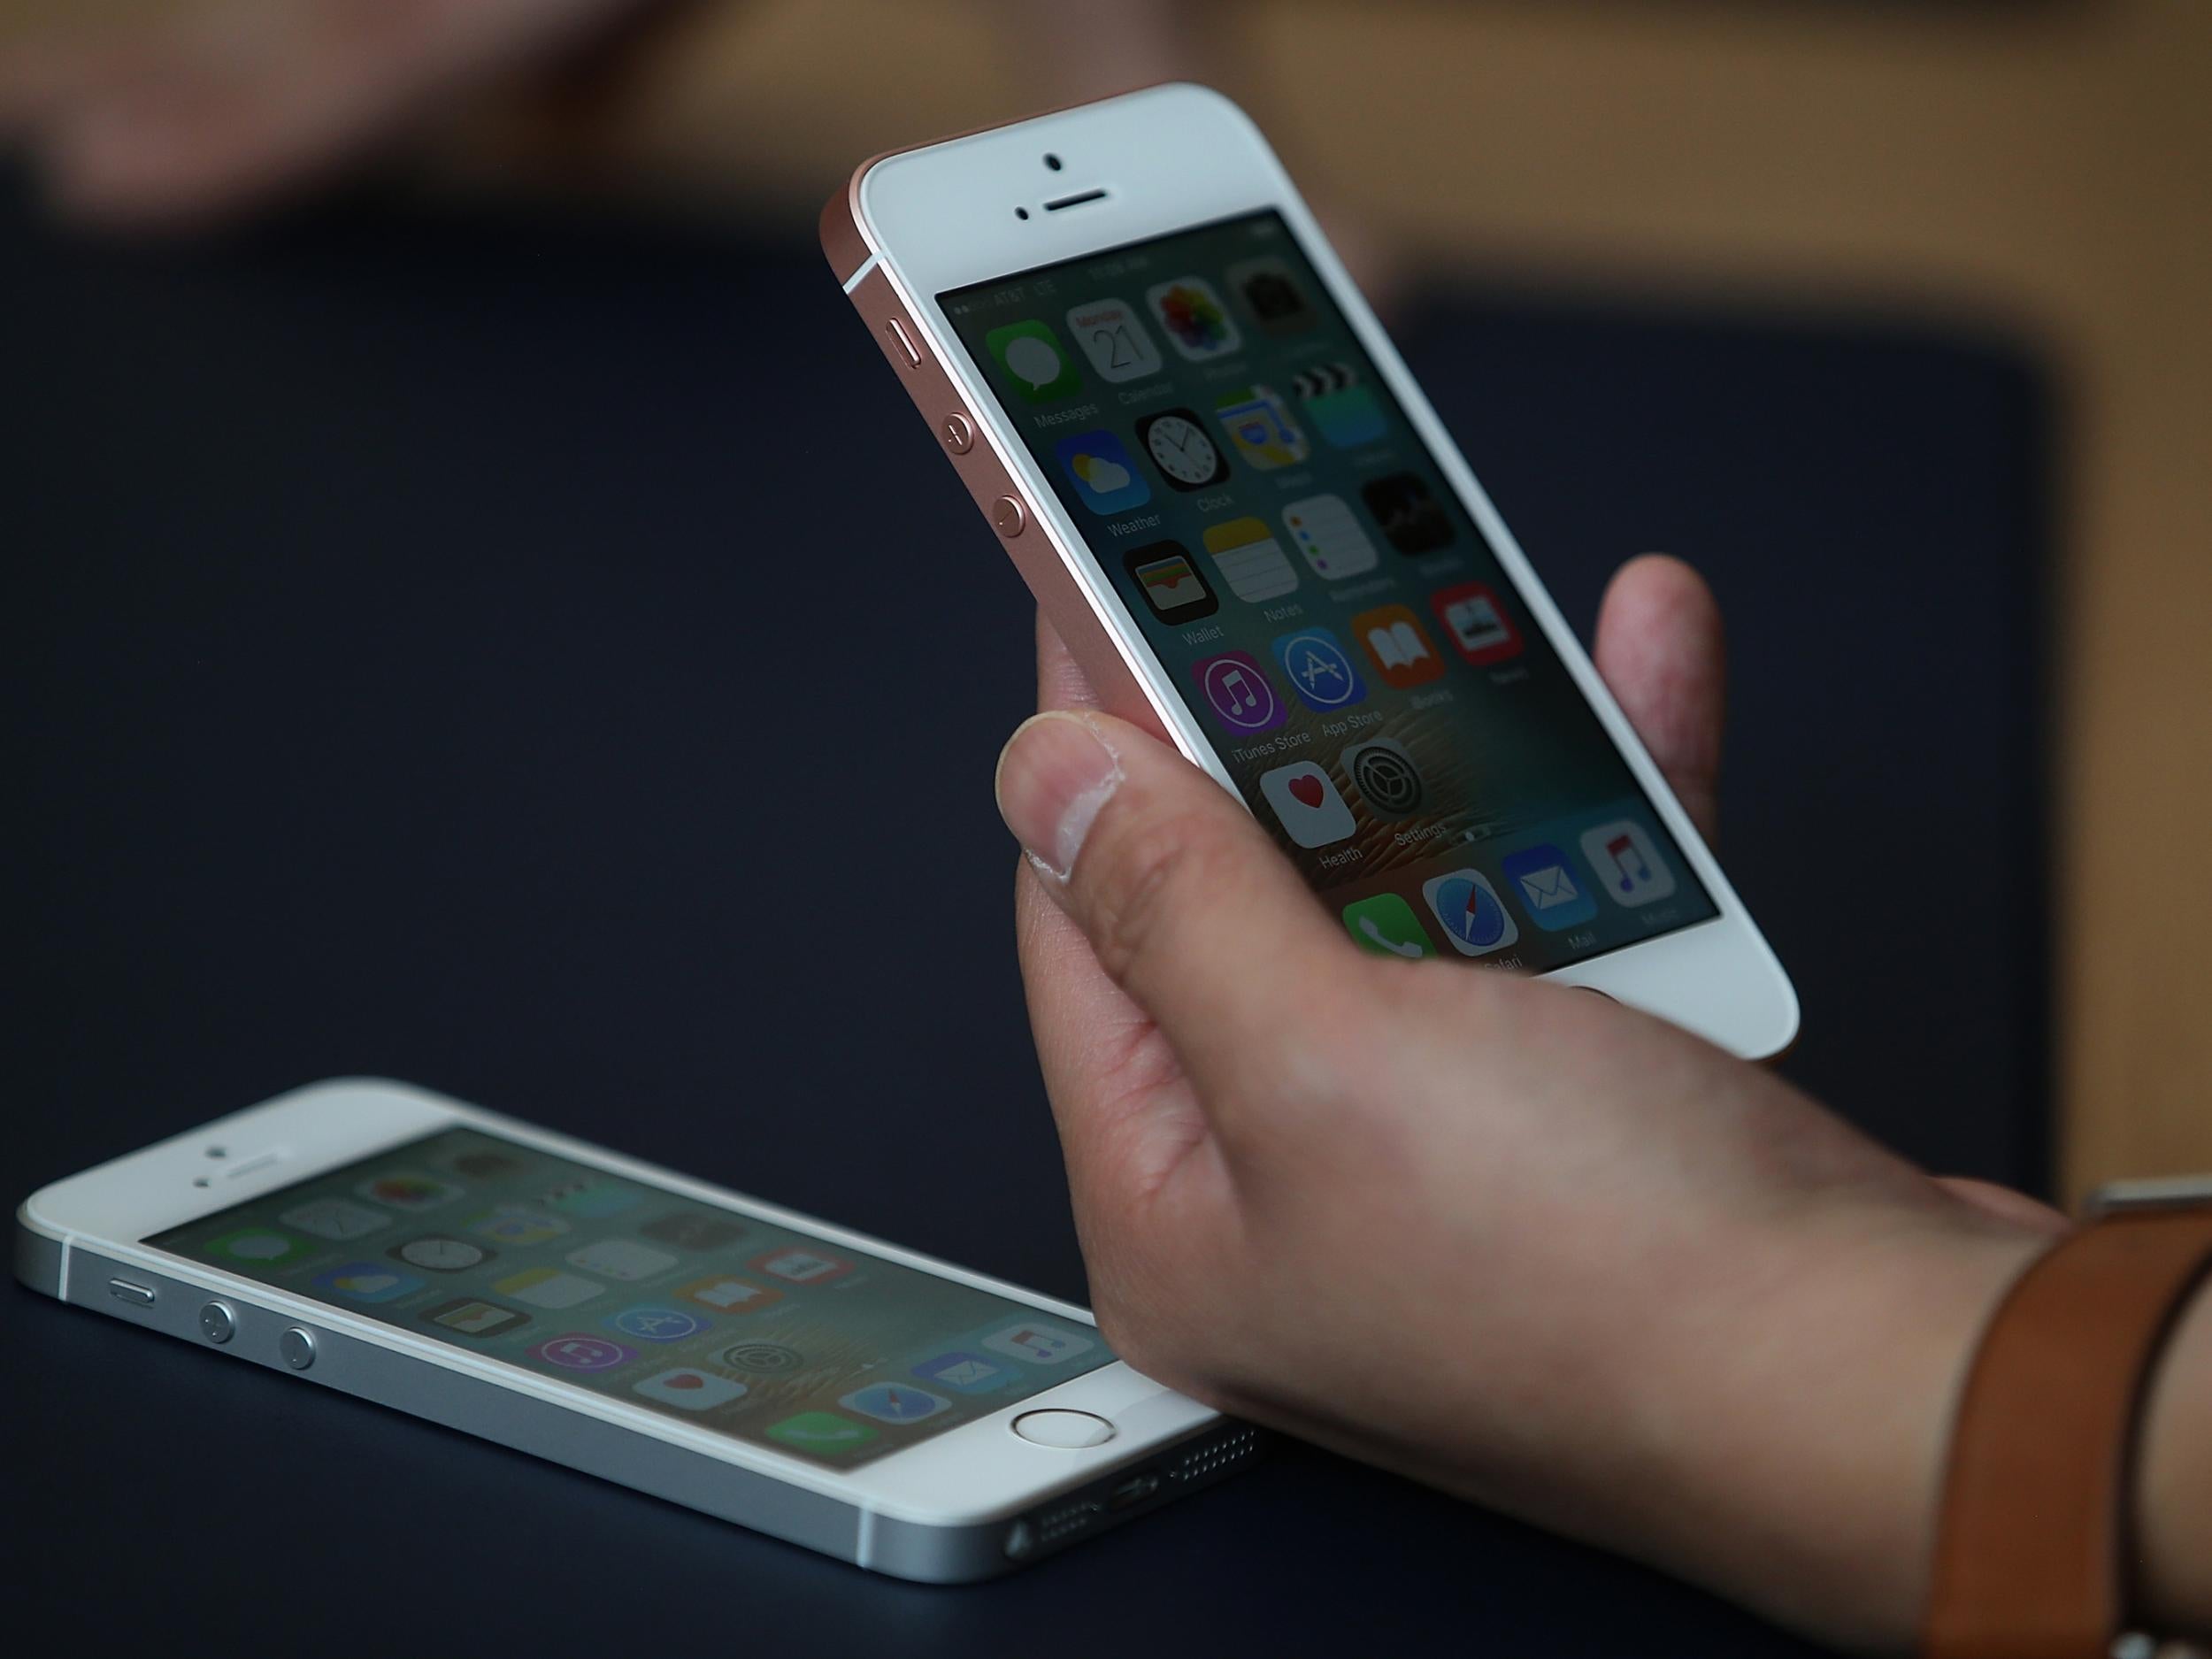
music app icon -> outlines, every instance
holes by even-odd
[[[1600,887],[1617,902],[1628,907],[1636,907],[1666,899],[1676,892],[1675,877],[1644,829],[1632,820],[1617,820],[1587,831],[1580,838],[1580,849]]]
[[[1288,714],[1256,660],[1246,652],[1232,651],[1204,659],[1194,665],[1193,672],[1213,712],[1229,730],[1246,736],[1268,732],[1286,724]]]

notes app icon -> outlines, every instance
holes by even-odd
[[[1234,596],[1248,603],[1260,603],[1289,595],[1299,587],[1299,578],[1281,546],[1263,519],[1248,516],[1208,527],[1203,535],[1205,548]]]

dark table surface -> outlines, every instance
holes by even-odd
[[[399,1075],[1079,1300],[1083,1279],[1010,958],[1008,844],[987,788],[999,742],[1026,709],[1030,606],[810,249],[629,224],[468,221],[366,200],[219,244],[138,250],[50,234],[19,192],[0,194],[5,726],[10,1191],[35,1185],[319,1075]],[[1653,545],[1697,558],[1732,611],[1738,700],[1723,855],[1801,986],[1808,1026],[1789,1072],[1888,1141],[1940,1167],[2038,1184],[2045,1172],[2039,664],[2045,394],[2004,343],[1843,315],[1745,320],[1485,294],[1437,299],[1408,320],[1409,355],[1571,616],[1586,622],[1611,565]],[[1698,1593],[1335,1458],[1294,1447],[1221,1487],[996,1586],[934,1590],[888,1581],[467,1439],[9,1290],[4,1307],[23,1596],[98,1646],[288,1632],[321,1651],[603,1651],[656,1640],[805,1652],[1371,1652],[1422,1642],[1506,1653],[1784,1655],[1797,1644]]]

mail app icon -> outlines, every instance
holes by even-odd
[[[1014,1379],[1013,1368],[968,1351],[956,1350],[938,1355],[913,1367],[913,1374],[964,1394],[980,1394],[995,1390]]]
[[[1537,926],[1546,931],[1562,932],[1594,920],[1598,909],[1587,882],[1578,877],[1568,856],[1555,844],[1542,843],[1507,856],[1502,863],[1503,872],[1521,903]]]

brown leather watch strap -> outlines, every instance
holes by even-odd
[[[2104,1659],[2126,1625],[2130,1474],[2144,1384],[2171,1327],[2198,1282],[2212,1271],[2212,1205],[2126,1210],[2088,1224],[2054,1247],[2019,1279],[1999,1308],[1975,1357],[1958,1409],[1950,1453],[1924,1649],[1929,1659]]]

